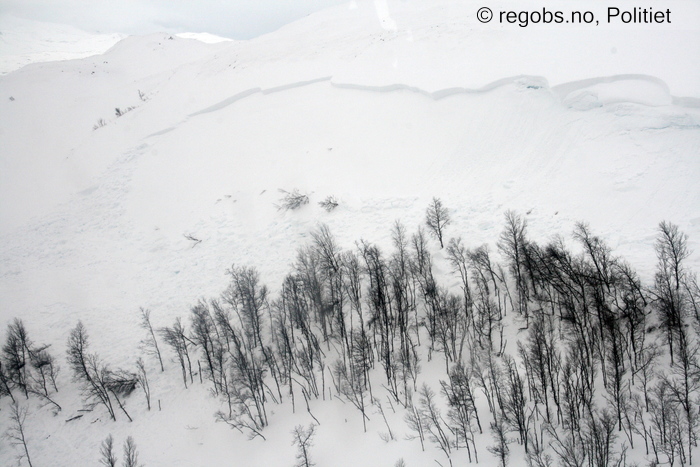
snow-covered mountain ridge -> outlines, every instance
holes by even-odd
[[[8,15],[0,15],[0,74],[5,74],[20,68],[31,63],[83,58],[88,56],[102,53],[125,37],[121,34],[92,34],[69,26],[43,22],[32,21]]]

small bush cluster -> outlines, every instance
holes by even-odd
[[[131,111],[137,108],[137,106],[129,106],[124,108],[118,107],[115,108],[115,116],[118,118]],[[107,122],[101,117],[93,127],[93,131],[97,130],[107,125]],[[149,99],[147,95],[142,91],[138,89],[138,94],[140,102],[145,102]]]
[[[107,124],[105,120],[101,118],[97,120],[97,123],[93,126],[93,130],[96,130],[103,127]]]
[[[291,193],[280,188],[279,192],[283,194],[282,198],[280,199],[278,204],[276,204],[277,209],[285,211],[292,210],[296,210],[305,205],[309,203],[309,198],[307,194],[301,193],[298,189],[294,189]]]
[[[325,199],[318,203],[326,212],[330,212],[334,210],[339,205],[338,201],[335,196],[330,195],[325,198]]]

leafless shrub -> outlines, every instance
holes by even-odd
[[[32,463],[29,455],[25,430],[25,425],[28,409],[19,405],[17,402],[13,402],[10,408],[10,420],[11,424],[5,434],[5,436],[13,446],[21,446],[24,452],[23,454],[18,455],[18,461],[26,457],[28,465],[32,467]]]
[[[427,436],[435,445],[441,449],[448,459],[452,467],[451,454],[451,444],[446,431],[447,427],[445,423],[440,410],[435,400],[435,394],[433,390],[424,383],[420,391],[419,405],[422,419],[425,424],[424,429]]]
[[[142,358],[139,358],[136,363],[138,371],[137,376],[138,384],[142,389],[146,398],[148,410],[150,411],[151,407],[150,400],[150,388],[146,371],[145,364]]]
[[[439,198],[434,197],[426,210],[426,224],[429,228],[430,233],[439,241],[441,249],[444,247],[444,230],[451,222],[451,217],[448,209],[444,206]]]
[[[123,447],[124,459],[122,463],[123,467],[143,467],[143,464],[138,464],[138,452],[134,441],[132,437],[128,436],[125,442]]]
[[[188,349],[191,344],[187,336],[180,317],[177,317],[172,328],[168,327],[161,328],[159,332],[164,340],[172,349],[176,355],[182,371],[182,375],[185,388],[187,388],[187,374],[189,370],[190,383],[193,383],[193,376],[191,362]]]
[[[277,209],[286,211],[299,209],[300,207],[309,203],[309,199],[308,195],[302,193],[297,189],[295,189],[291,192],[281,189],[278,191],[283,194],[282,198],[279,200],[279,204],[276,204]]]
[[[162,372],[164,369],[161,353],[157,343],[155,332],[151,323],[150,316],[150,310],[140,308],[140,317],[141,315],[140,327],[148,332],[148,336],[146,339],[142,340],[140,344],[143,351],[147,354],[157,356]]]
[[[101,456],[100,463],[106,467],[117,467],[117,458],[114,451],[114,440],[111,434],[101,443],[100,452]]]
[[[508,427],[503,417],[498,417],[496,421],[491,423],[491,432],[494,440],[494,444],[487,447],[487,450],[495,457],[499,460],[499,467],[506,467],[510,453],[508,434]]]
[[[331,195],[329,195],[322,201],[318,203],[326,212],[330,212],[334,210],[338,205],[339,204],[336,197]]]
[[[105,126],[106,126],[107,122],[103,119],[101,117],[93,127],[93,130],[96,130]]]
[[[112,401],[116,402],[118,406],[131,422],[132,420],[122,403],[120,397],[126,397],[133,391],[138,382],[136,375],[120,369],[114,371],[96,354],[87,354],[89,344],[87,332],[83,324],[79,321],[75,328],[71,331],[68,342],[68,362],[73,374],[74,380],[82,385],[83,398],[90,409],[101,404],[107,409],[112,420],[116,420],[115,411]]]
[[[132,110],[133,110],[137,107],[133,106],[128,106],[130,107],[123,108],[123,109],[118,107],[116,108],[115,109],[115,115],[118,117],[120,117]]]
[[[293,436],[293,440],[292,444],[298,446],[298,452],[296,456],[297,462],[294,467],[311,467],[315,465],[310,459],[309,450],[313,443],[313,439],[315,432],[316,425],[310,424],[308,428],[306,429],[301,425],[296,426],[292,432]]]

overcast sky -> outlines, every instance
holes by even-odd
[[[348,2],[348,0],[0,0],[0,14],[8,14],[24,18],[72,25],[90,32],[144,34],[159,31],[174,32],[206,32],[236,39],[246,39],[275,30],[283,25],[323,8]]]

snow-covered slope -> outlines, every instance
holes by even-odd
[[[356,2],[312,15],[271,34],[249,41],[211,44],[164,34],[126,38],[102,55],[78,60],[33,64],[0,78],[0,327],[17,315],[62,357],[66,336],[80,318],[94,337],[94,349],[116,365],[130,363],[138,353],[137,310],[150,307],[157,325],[169,324],[199,298],[216,296],[226,284],[225,270],[233,263],[256,265],[266,283],[276,290],[296,252],[319,221],[328,224],[344,248],[363,238],[388,247],[391,224],[399,218],[411,231],[422,222],[427,202],[436,195],[454,212],[450,235],[461,236],[472,246],[494,241],[501,229],[504,210],[526,212],[534,239],[544,240],[555,234],[568,235],[576,221],[586,221],[648,279],[654,266],[653,239],[658,221],[669,219],[690,235],[690,247],[697,251],[700,239],[700,31],[686,28],[527,28],[479,25],[473,16],[480,4],[472,2],[394,2]],[[79,456],[75,466],[94,461],[97,443],[110,432],[145,440],[156,426],[174,426],[170,437],[139,447],[150,465],[229,465],[233,452],[242,452],[243,465],[272,465],[270,460],[294,455],[266,452],[257,441],[245,444],[224,426],[210,426],[217,404],[184,408],[191,400],[171,377],[156,387],[166,405],[183,409],[149,413],[128,426],[84,420],[65,426],[62,414],[35,429],[46,447],[37,456],[37,465],[48,465],[54,456]],[[319,434],[319,465],[372,465],[373,448],[384,444],[374,435],[365,453],[333,462],[332,433]],[[308,192],[312,202],[297,212],[277,211],[280,189]],[[287,446],[290,426],[270,427],[274,446]],[[339,198],[340,207],[328,214],[315,204],[330,194]],[[408,448],[420,456],[416,444],[404,443],[386,458],[394,462]],[[0,449],[0,464],[9,465],[10,449]],[[356,416],[347,437],[360,437]],[[80,406],[66,395],[67,412]],[[79,439],[84,429],[96,430],[93,436]],[[697,270],[700,262],[696,254],[689,265]],[[698,10],[688,6],[686,23]],[[185,234],[203,240],[195,247]]]
[[[82,58],[103,53],[117,42],[125,37],[121,34],[92,34],[70,26],[24,19],[9,15],[0,14],[0,75],[11,72],[31,63],[76,59]]]

